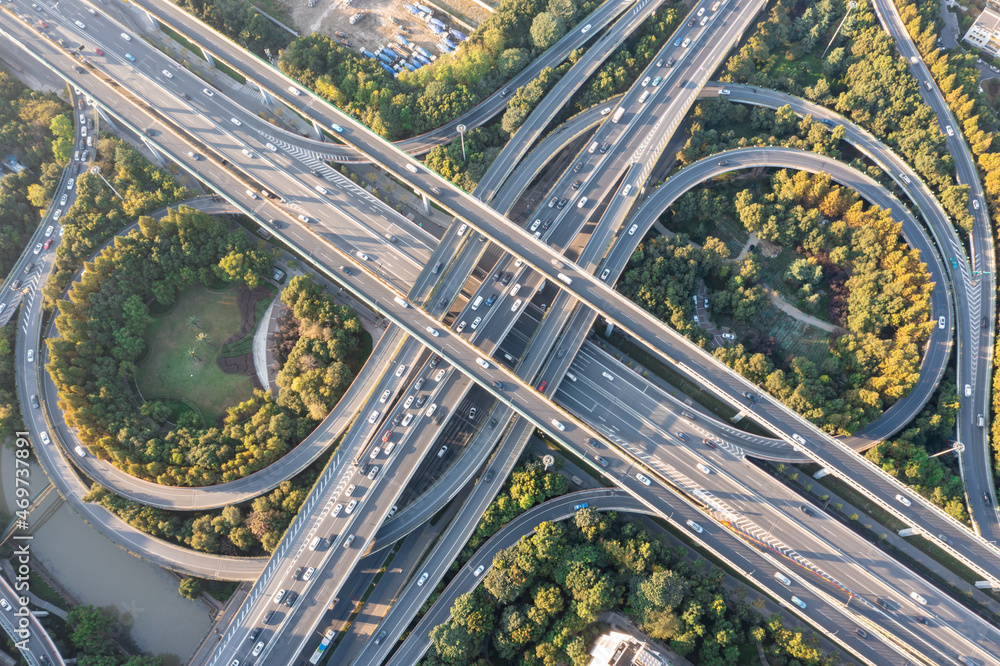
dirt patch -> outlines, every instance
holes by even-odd
[[[400,32],[409,40],[435,55],[440,54],[435,45],[440,39],[426,22],[408,11],[402,0],[316,0],[315,6],[309,7],[309,0],[288,0],[286,5],[295,25],[302,34],[320,33],[336,37],[339,42],[358,51],[365,49],[374,52],[378,47],[396,43],[395,35]],[[454,22],[444,11],[435,11],[433,16],[467,35],[471,31],[462,25]],[[360,14],[360,18],[352,26],[350,18]]]
[[[256,323],[256,308],[258,301],[273,298],[273,294],[266,288],[260,287],[250,290],[245,285],[241,285],[237,297],[237,305],[241,319],[240,330],[223,343],[223,347],[234,344],[243,340],[252,338]],[[248,345],[249,352],[236,356],[224,356],[220,354],[217,358],[217,365],[219,369],[228,374],[242,374],[250,377],[255,389],[263,389],[258,379],[255,371],[252,352],[252,346]]]

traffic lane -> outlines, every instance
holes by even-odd
[[[298,590],[300,580],[288,581],[276,576],[258,598],[259,604],[251,603],[248,615],[258,618],[264,614],[271,598],[280,589],[295,591],[300,595],[282,623],[271,631],[261,655],[262,660],[284,657],[287,662],[301,650],[312,631],[303,628],[313,626],[322,618],[329,600],[336,595],[401,491],[427,450],[406,446],[410,438],[419,439],[419,433],[426,425],[426,420],[422,419],[408,430],[389,458],[383,461],[373,479],[356,467],[340,475],[338,483],[334,485],[313,504],[319,515],[300,515],[298,519],[312,522],[312,529],[302,532],[303,544],[298,547],[296,559],[283,558],[281,565],[286,569],[316,561],[319,566],[310,581]],[[370,438],[358,435],[362,443],[356,460],[368,449]],[[312,543],[317,539],[328,539],[309,551],[303,550],[306,541]],[[365,454],[363,464],[374,464],[378,461]],[[444,390],[443,384],[435,392],[435,396]],[[351,501],[357,501],[355,507],[349,507]]]
[[[501,281],[494,282],[489,278],[493,284],[486,285],[487,288],[477,293],[477,298],[485,298],[478,311],[469,311],[465,320],[474,322],[476,316],[481,316],[482,320],[473,332],[468,336],[473,344],[489,355],[495,354],[496,349],[538,292],[538,287],[543,278],[532,271],[514,269],[515,276],[510,279],[509,286],[503,286]],[[485,304],[492,295],[497,299],[487,308]]]
[[[485,201],[490,201],[502,183],[511,173],[530,146],[534,143],[558,112],[580,87],[635,28],[659,7],[659,3],[646,0],[618,20],[600,40],[585,51],[583,55],[543,98],[516,134],[505,145],[495,161],[500,163],[496,169],[490,169],[479,185],[477,195]]]
[[[265,184],[275,179],[283,180],[284,187],[276,190],[287,197],[292,209],[304,210],[318,203],[326,204],[325,196],[315,190],[317,185],[309,186],[305,174],[295,177],[297,163],[282,151],[271,151],[266,145],[269,134],[259,129],[254,133],[248,123],[234,124],[229,118],[245,118],[248,114],[242,107],[228,108],[223,100],[235,104],[219,93],[209,97],[199,90],[200,80],[187,80],[186,73],[167,81],[157,81],[153,89],[149,89],[149,79],[158,79],[156,67],[169,66],[174,62],[148,46],[149,57],[128,66],[122,59],[119,79],[135,88],[145,90],[151,99],[160,99],[164,91],[181,90],[171,93],[179,103],[178,95],[190,93],[191,102],[197,101],[205,106],[203,113],[187,113],[179,104],[177,111],[185,116],[183,125],[193,131],[216,136],[224,141],[212,141],[213,149],[220,152],[224,148],[229,151],[223,155],[234,164],[240,164],[249,176]],[[368,248],[382,252],[410,270],[401,272],[408,281],[414,281],[431,254],[425,238],[417,239],[411,228],[413,224],[403,224],[403,218],[381,201],[365,192],[332,169],[324,168],[335,182],[323,178],[321,186],[334,192],[331,198],[337,201],[342,215],[348,216],[354,223],[333,227],[338,232],[359,226],[371,232],[373,239],[380,239]],[[386,234],[395,236],[397,232],[408,239],[403,246],[415,250],[412,254],[400,250],[397,244],[384,242]],[[238,157],[245,149],[257,157]],[[79,29],[73,36],[77,38],[86,38]],[[172,109],[160,109],[169,113]]]
[[[869,570],[886,581],[881,591],[883,596],[895,596],[917,608],[907,597],[910,591],[920,591],[931,599],[932,607],[941,601],[943,609],[951,602],[938,592],[934,595],[926,593],[927,587],[910,572],[887,561],[885,554],[850,532],[815,509],[811,521],[822,520],[818,529],[826,533],[826,540],[810,532],[802,522],[804,514],[799,507],[809,504],[780,485],[765,498],[759,493],[739,484],[735,489],[710,491],[721,500],[723,510],[737,509],[743,516],[753,516],[760,531],[769,523],[768,534],[778,537],[808,559],[821,562],[820,566],[843,582],[855,580],[854,591],[876,592],[867,576],[858,581],[857,566]],[[668,447],[682,447],[704,464],[713,462],[704,468],[681,465],[682,457],[672,455],[667,458],[680,468],[681,480],[689,482],[692,488],[699,488],[704,483],[725,481],[723,474],[728,470],[731,479],[757,476],[756,488],[774,487],[773,481],[763,472],[736,459],[728,452],[697,447],[690,438],[679,443],[636,413],[632,415],[614,412],[617,422],[608,421],[608,425],[615,431],[613,436],[620,444],[631,449],[641,442],[647,442],[646,452],[655,459]],[[610,450],[603,454],[608,463],[614,461],[614,452]],[[890,581],[905,581],[901,589],[889,585]],[[610,404],[599,396],[595,400],[596,404]],[[602,455],[593,449],[591,455]],[[679,430],[689,431],[689,426]]]
[[[789,548],[794,560],[817,567],[861,597],[862,593],[891,598],[903,608],[916,611],[921,608],[908,596],[911,591],[919,591],[933,607],[957,609],[957,603],[929,585],[842,525],[811,506],[809,518],[799,507],[809,505],[783,487],[773,484],[764,472],[720,451],[698,450],[670,441],[646,424],[642,424],[636,433],[625,434],[634,447],[646,448],[652,464],[669,448],[684,448],[697,459],[710,460],[714,463],[706,474],[685,456],[670,456],[675,471],[666,472],[690,492],[705,487],[704,483],[716,485],[709,493],[711,503],[722,516],[739,522],[744,530],[773,537],[773,546]],[[945,624],[930,627],[931,631],[910,625],[900,625],[908,640],[920,642],[939,655],[947,655],[957,639],[971,649],[975,644],[975,634],[981,631],[997,633],[993,627],[980,620],[975,628],[959,621],[956,626]],[[628,483],[639,483],[635,467],[627,470]],[[769,488],[764,493],[752,489],[761,487]],[[744,484],[742,479],[751,479],[757,483]]]
[[[652,513],[647,505],[622,490],[581,491],[553,499],[527,512],[510,523],[481,547],[441,594],[415,629],[394,656],[390,664],[415,663],[429,646],[427,630],[446,621],[457,597],[470,591],[478,585],[486,574],[496,553],[517,543],[520,538],[531,533],[540,522],[572,519],[578,505],[585,504],[598,511],[614,510],[632,513]],[[697,522],[703,531],[698,538],[706,541],[718,552],[733,561],[746,560],[750,568],[772,576],[757,576],[757,584],[769,589],[779,598],[788,598],[788,590],[776,582],[772,574],[787,570],[786,566],[776,567],[773,562],[751,549],[733,548],[732,535],[704,518],[702,514],[657,488],[656,494],[670,501],[671,514],[680,514],[672,521],[679,527],[685,519]],[[829,627],[834,635],[841,628],[846,629],[843,637],[864,655],[878,658],[875,663],[903,663],[881,641],[865,642],[858,637],[849,638],[854,625],[838,611],[796,589],[796,593],[812,602],[806,604],[811,616],[823,607],[834,611],[820,614],[826,621],[820,626]],[[735,550],[746,553],[749,557],[744,557]],[[483,567],[483,571],[477,574],[479,567]]]

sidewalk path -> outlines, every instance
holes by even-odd
[[[773,303],[779,310],[800,321],[830,333],[836,333],[839,329],[839,327],[807,314],[787,302],[784,298],[771,288],[765,286],[765,291],[767,292]]]

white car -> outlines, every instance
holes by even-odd
[[[242,122],[238,119],[234,117],[233,116],[230,120],[233,125],[237,126],[241,126]]]
[[[456,332],[458,333],[462,333],[466,327],[467,323],[467,322],[463,320],[459,324],[456,328]]]
[[[692,520],[687,520],[686,523],[691,529],[700,534],[703,533],[703,528],[697,523]]]
[[[435,378],[435,382],[440,382],[446,374],[446,370],[445,369],[441,369],[436,373]]]
[[[289,86],[288,90],[292,93],[301,97],[302,93],[300,90],[293,86]]]
[[[478,577],[482,574],[485,569],[485,565],[480,565],[473,573],[474,577]]]
[[[34,350],[30,348],[27,352],[27,361],[29,362],[33,362],[34,358]]]
[[[210,97],[214,96],[214,92],[210,89],[206,88],[203,88],[203,93]]]
[[[731,333],[723,333],[722,335],[723,339],[730,340],[730,341],[735,340],[735,335]]]
[[[485,369],[489,369],[491,367],[490,366],[489,362],[484,359],[480,358],[476,358],[476,362]]]
[[[359,501],[353,498],[347,505],[345,509],[345,515],[350,515],[356,507]]]
[[[74,450],[78,456],[82,458],[86,457],[86,451],[80,446],[78,445],[74,447]]]
[[[774,575],[774,578],[786,586],[791,586],[792,582],[789,578],[780,572],[776,572]]]
[[[651,80],[651,77],[647,76],[642,80],[641,85],[643,87],[647,87]]]
[[[339,502],[333,509],[331,514],[335,517],[339,515],[345,506]]]
[[[712,469],[708,466],[704,464],[698,462],[697,467],[698,469],[705,474],[710,474],[712,473]]]
[[[466,224],[462,224],[458,230],[457,235],[462,236],[466,231],[468,227],[468,225]]]
[[[948,125],[947,127],[946,125],[946,131],[948,135],[949,136],[954,136],[954,131],[952,127],[953,126]]]
[[[46,228],[45,235],[47,237],[51,237],[54,230],[54,226],[50,225]]]
[[[277,147],[268,141],[265,145],[268,150],[272,152],[277,152]]]
[[[374,424],[377,419],[379,415],[379,411],[375,409],[370,415],[368,421],[369,424]]]
[[[342,126],[335,123],[331,125],[331,128],[335,130],[337,133],[341,133],[344,131]]]
[[[418,173],[418,169],[415,165],[411,164],[407,164],[406,167],[407,170],[415,174]]]
[[[551,419],[551,423],[554,427],[560,431],[565,431],[565,425],[563,424],[559,421],[555,419]]]
[[[423,584],[427,581],[429,577],[429,573],[425,572],[424,572],[418,581],[418,587],[423,586]]]
[[[910,597],[922,605],[927,605],[927,600],[923,596],[916,592],[911,592]]]
[[[728,89],[724,89],[720,91],[720,95],[724,95],[727,96],[731,94],[731,91]]]
[[[380,469],[379,466],[373,466],[367,475],[368,480],[374,480],[376,477]]]
[[[895,495],[895,499],[905,506],[909,507],[912,506],[912,502],[907,498],[900,494]]]
[[[471,327],[472,330],[476,330],[482,319],[481,317],[478,317],[472,322]]]
[[[396,377],[401,377],[405,371],[407,366],[402,364],[397,367],[395,374]]]
[[[123,33],[120,33],[121,38],[126,41],[129,42],[132,40],[131,36],[126,33],[122,32]]]
[[[510,292],[510,296],[516,296],[519,292],[521,287],[520,283],[516,283],[511,289]]]
[[[628,235],[632,236],[636,233],[638,226],[637,224],[632,224],[628,231]]]
[[[33,254],[37,255],[39,254],[42,248],[42,244],[41,243],[37,243],[33,250]]]
[[[973,199],[972,203],[975,210],[979,210],[980,209],[980,205],[978,200],[977,199]]]
[[[600,277],[601,281],[606,281],[609,276],[610,272],[610,269],[605,269],[602,273]]]
[[[381,447],[377,446],[376,445],[370,454],[370,459],[374,459],[378,456],[381,451]]]
[[[75,178],[70,178],[68,182],[67,183],[66,189],[68,190],[72,190],[74,188],[75,184]]]
[[[244,148],[241,152],[247,157],[252,159],[256,157],[255,153],[254,153],[248,149]]]
[[[645,485],[650,486],[651,484],[650,479],[641,473],[636,473],[636,479]]]
[[[413,395],[409,395],[406,399],[403,404],[404,409],[408,409],[412,404],[415,398],[415,396]]]
[[[946,319],[943,315],[938,318],[938,328],[941,329],[945,329],[946,327]]]
[[[1,607],[6,611],[11,611],[13,610],[11,604],[5,599],[0,599],[0,607]]]
[[[405,416],[402,421],[400,425],[404,427],[408,425],[413,421],[414,415],[411,413]]]
[[[522,299],[517,299],[511,307],[511,312],[515,312],[519,309],[522,304]]]
[[[804,601],[795,596],[792,596],[791,599],[792,602],[799,607],[804,610],[807,607]]]
[[[162,72],[168,79],[172,79],[173,78],[173,74],[167,70],[165,68]]]
[[[286,592],[284,589],[280,589],[275,595],[273,600],[275,604],[280,604],[284,597]]]
[[[433,415],[437,408],[437,404],[436,403],[432,403],[426,410],[425,412],[425,416],[429,418]]]
[[[355,253],[357,257],[363,261],[368,261],[369,259],[369,255],[360,250]]]
[[[426,329],[428,333],[435,337],[439,337],[439,332],[435,329],[433,327],[427,326]]]
[[[586,24],[581,30],[581,34],[585,34],[586,33],[591,29],[592,25],[593,24]]]
[[[315,571],[315,567],[308,567],[304,573],[302,577],[302,581],[308,581],[311,577]]]
[[[323,195],[328,195],[329,193],[327,189],[321,186],[317,185],[315,188],[317,192]]]
[[[391,394],[391,390],[385,389],[387,390],[384,390],[380,397],[379,402],[381,403],[385,403]]]

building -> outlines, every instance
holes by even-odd
[[[590,666],[670,666],[669,662],[658,653],[654,651],[645,643],[626,633],[613,630],[599,636],[591,650],[591,657]]]
[[[981,50],[993,56],[1000,56],[1000,7],[994,4],[988,4],[965,35],[964,40]]]

